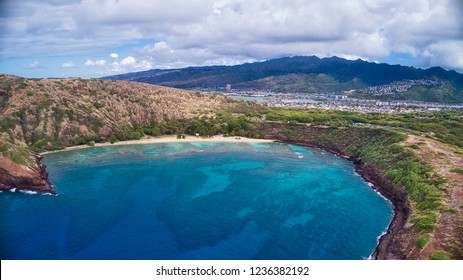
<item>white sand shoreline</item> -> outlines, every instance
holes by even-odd
[[[150,137],[138,140],[119,141],[112,144],[109,142],[97,143],[93,146],[86,145],[82,145],[67,147],[65,149],[53,151],[49,151],[41,153],[41,155],[50,153],[74,150],[84,149],[94,147],[116,146],[125,145],[150,144],[162,143],[201,142],[211,142],[234,143],[268,143],[275,142],[274,140],[262,139],[256,139],[237,136],[225,137],[222,135],[218,135],[207,138],[196,136],[185,135],[185,139],[178,139],[176,135],[168,135],[170,136]]]

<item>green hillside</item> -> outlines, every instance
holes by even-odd
[[[376,186],[380,192],[394,203],[396,214],[388,235],[381,241],[376,257],[382,258],[428,259],[443,256],[454,258],[463,258],[463,198],[460,191],[463,185],[463,111],[447,111],[400,114],[366,113],[320,110],[279,109],[253,103],[226,98],[221,96],[124,81],[69,79],[27,79],[6,75],[0,75],[0,190],[22,190],[54,193],[43,166],[37,153],[82,144],[93,145],[98,142],[114,142],[142,138],[148,136],[198,134],[204,137],[218,134],[270,139],[321,148],[354,161],[358,172]],[[331,77],[320,74],[304,76],[301,81],[321,81],[335,83]],[[300,76],[281,77],[298,82]]]
[[[342,91],[357,90],[357,97],[366,98],[375,98],[383,100],[390,100],[405,99],[422,101],[458,103],[463,102],[463,75],[454,71],[447,71],[438,67],[423,69],[397,65],[380,64],[358,60],[353,61],[334,57],[321,59],[314,56],[307,57],[295,56],[233,66],[216,66],[194,67],[170,70],[152,70],[105,77],[107,79],[128,80],[186,89],[199,88],[223,88],[230,83],[234,89],[247,89],[278,92],[324,93],[329,94]],[[382,86],[387,86],[396,82],[408,82],[424,81],[432,85],[413,87],[408,90],[385,96],[372,96],[372,94],[361,94],[362,90],[369,87]]]

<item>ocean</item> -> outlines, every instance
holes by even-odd
[[[316,260],[347,259],[351,260],[368,258],[377,244],[378,237],[385,231],[393,216],[392,205],[368,186],[366,182],[354,172],[354,165],[350,162],[318,149],[279,143],[243,143],[178,142],[172,143],[97,147],[46,154],[43,158],[58,196],[4,192],[0,194],[0,259],[125,259],[133,260],[154,259],[175,260],[179,259],[220,260],[276,259],[281,260],[308,259]]]

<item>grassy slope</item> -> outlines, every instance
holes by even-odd
[[[108,81],[72,79],[29,80],[4,75],[0,79],[0,152],[20,164],[27,162],[30,155],[26,146],[33,150],[48,150],[70,145],[103,141],[114,141],[139,138],[145,134],[154,135],[184,133],[208,135],[216,134],[243,135],[254,137],[271,137],[322,147],[345,154],[353,155],[364,162],[379,169],[383,176],[408,192],[413,209],[405,235],[406,244],[401,244],[404,255],[409,258],[427,258],[433,255],[439,256],[451,253],[454,258],[461,258],[461,240],[457,239],[459,225],[451,222],[445,230],[450,237],[440,240],[443,216],[454,215],[461,218],[462,208],[450,203],[448,197],[455,198],[450,192],[448,174],[438,174],[434,162],[426,161],[418,143],[407,143],[407,134],[416,134],[426,140],[454,149],[457,157],[461,155],[463,128],[461,112],[449,112],[418,114],[367,114],[333,111],[272,110],[260,106],[213,96],[136,83]],[[268,121],[258,121],[265,115]]]
[[[221,110],[237,106],[242,103],[219,96],[202,94],[156,86],[129,82],[103,80],[59,79],[29,80],[11,76],[0,76],[0,90],[2,98],[0,117],[0,137],[9,138],[10,142],[17,141],[25,143],[38,151],[54,149],[58,149],[64,146],[87,143],[93,141],[98,142],[102,141],[136,139],[141,137],[144,132],[142,127],[153,126],[153,122],[163,123],[167,121],[178,120],[177,126],[181,129],[182,125],[181,120],[189,119],[197,116],[212,115]]]
[[[289,92],[326,93],[350,90],[363,88],[365,87],[358,79],[354,79],[347,82],[340,82],[325,74],[287,74],[289,75],[277,76],[273,76],[248,82],[233,85],[234,88],[243,89],[253,89],[257,88],[277,92]]]
[[[463,258],[463,212],[462,176],[458,172],[463,166],[462,151],[463,137],[462,112],[450,112],[407,114],[368,114],[332,111],[272,110],[267,113],[267,118],[270,122],[260,124],[257,130],[264,136],[269,136],[277,139],[316,146],[347,155],[352,155],[367,164],[379,168],[383,176],[407,192],[412,208],[412,214],[408,222],[407,229],[402,231],[402,251],[407,258],[429,258],[436,252],[451,252],[454,258]],[[409,141],[419,137],[420,141]],[[427,239],[430,235],[435,237]]]
[[[462,75],[454,71],[447,71],[439,67],[430,68],[426,70],[403,66],[372,63],[359,60],[353,61],[335,57],[320,59],[314,56],[308,57],[295,56],[297,57],[287,57],[266,61],[233,66],[192,67],[174,70],[152,70],[113,76],[116,79],[126,79],[174,87],[185,88],[207,87],[205,88],[223,87],[227,84],[231,84],[235,88],[249,88],[267,91],[288,92],[319,92],[330,93],[338,91],[361,89],[370,86],[386,85],[397,81],[423,79],[436,80],[443,83],[437,86],[415,86],[405,92],[397,94],[377,97],[387,100],[407,99],[459,103],[463,100],[463,82]],[[366,98],[371,98],[370,94],[358,94]]]
[[[351,112],[329,111],[322,110],[270,109],[261,108],[261,110],[249,110],[240,112],[255,121],[245,129],[238,132],[247,136],[261,138],[268,138],[320,147],[333,152],[351,156],[376,170],[380,176],[393,183],[408,194],[412,212],[406,224],[406,228],[399,233],[398,241],[402,256],[406,258],[417,259],[431,258],[435,252],[446,252],[455,258],[463,258],[463,243],[461,231],[463,219],[462,204],[463,196],[455,193],[458,189],[454,183],[461,179],[459,171],[463,166],[463,162],[457,164],[456,159],[461,159],[463,140],[462,111],[446,111],[434,113],[399,114],[367,114]],[[451,154],[440,154],[443,158],[451,161],[448,165],[447,172],[442,172],[440,163],[429,159],[424,152],[423,143],[437,143],[443,151],[451,151]],[[200,126],[213,128],[220,124],[220,120],[205,119]],[[410,137],[416,135],[423,139],[422,143],[409,142]],[[262,115],[266,117],[265,121],[261,121]],[[190,132],[202,132],[194,129]]]
[[[52,192],[42,167],[38,161],[37,152],[60,149],[66,146],[98,142],[138,139],[146,133],[154,135],[182,132],[188,120],[194,117],[213,116],[219,111],[243,105],[242,103],[222,97],[190,92],[145,84],[103,80],[61,79],[28,79],[7,75],[0,75],[0,190],[16,189],[31,190],[42,192]]]

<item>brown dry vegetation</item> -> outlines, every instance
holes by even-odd
[[[387,236],[388,241],[381,248],[376,257],[390,259],[439,259],[444,258],[463,259],[463,171],[462,148],[420,136],[412,135],[407,131],[385,128],[370,128],[346,127],[334,129],[329,126],[317,126],[302,124],[288,124],[280,122],[270,122],[254,127],[262,136],[287,142],[318,147],[348,157],[353,157],[354,161],[361,162],[356,169],[368,180],[375,183],[381,193],[393,201],[396,207],[396,217],[389,230],[395,234]],[[393,180],[389,175],[403,169],[405,171],[399,180]],[[420,184],[406,185],[407,181],[416,181]],[[389,187],[394,182],[393,187]]]
[[[102,80],[88,80],[71,78],[65,79],[29,79],[8,75],[0,75],[0,190],[19,189],[53,193],[44,168],[39,161],[39,157],[33,152],[60,149],[66,146],[104,141],[135,139],[142,137],[144,133],[142,128],[157,123],[171,122],[180,127],[184,120],[203,116],[213,116],[222,110],[241,106],[243,102],[227,99],[221,96],[211,95],[133,82]]]
[[[402,223],[397,224],[388,249],[384,258],[430,259],[439,258],[452,258],[463,259],[463,152],[462,148],[463,116],[459,113],[440,112],[420,115],[404,114],[362,114],[351,112],[308,110],[273,110],[257,105],[218,96],[131,82],[103,80],[65,79],[50,79],[34,80],[0,74],[0,189],[19,188],[44,192],[53,192],[48,182],[45,170],[32,150],[39,151],[57,149],[72,145],[117,140],[138,139],[145,134],[152,135],[179,133],[210,135],[219,133],[252,137],[277,139],[287,142],[319,147],[329,151],[355,159],[367,174],[385,187],[398,201],[403,198]],[[265,114],[267,121],[260,121]]]
[[[429,259],[434,252],[439,251],[450,252],[454,258],[463,259],[463,175],[453,171],[456,169],[463,169],[463,164],[462,149],[450,146],[421,136],[413,135],[408,135],[407,140],[402,144],[426,162],[432,165],[435,171],[448,181],[443,185],[444,193],[444,202],[447,209],[441,212],[437,222],[437,227],[428,233],[433,235],[429,242],[422,248],[417,247],[412,244],[406,247],[407,258],[412,259]],[[405,234],[415,239],[421,234],[407,230]]]
[[[203,94],[158,86],[132,82],[103,80],[63,79],[45,79],[37,80],[25,79],[13,76],[1,75],[0,80],[0,89],[2,96],[0,103],[0,116],[2,131],[9,131],[11,139],[20,139],[28,145],[33,145],[45,137],[49,143],[40,143],[40,148],[51,148],[56,143],[67,145],[74,144],[73,139],[98,135],[108,135],[118,131],[130,129],[136,126],[145,126],[154,121],[162,122],[166,120],[191,118],[195,116],[210,115],[224,109],[239,105],[240,103],[220,96]]]

